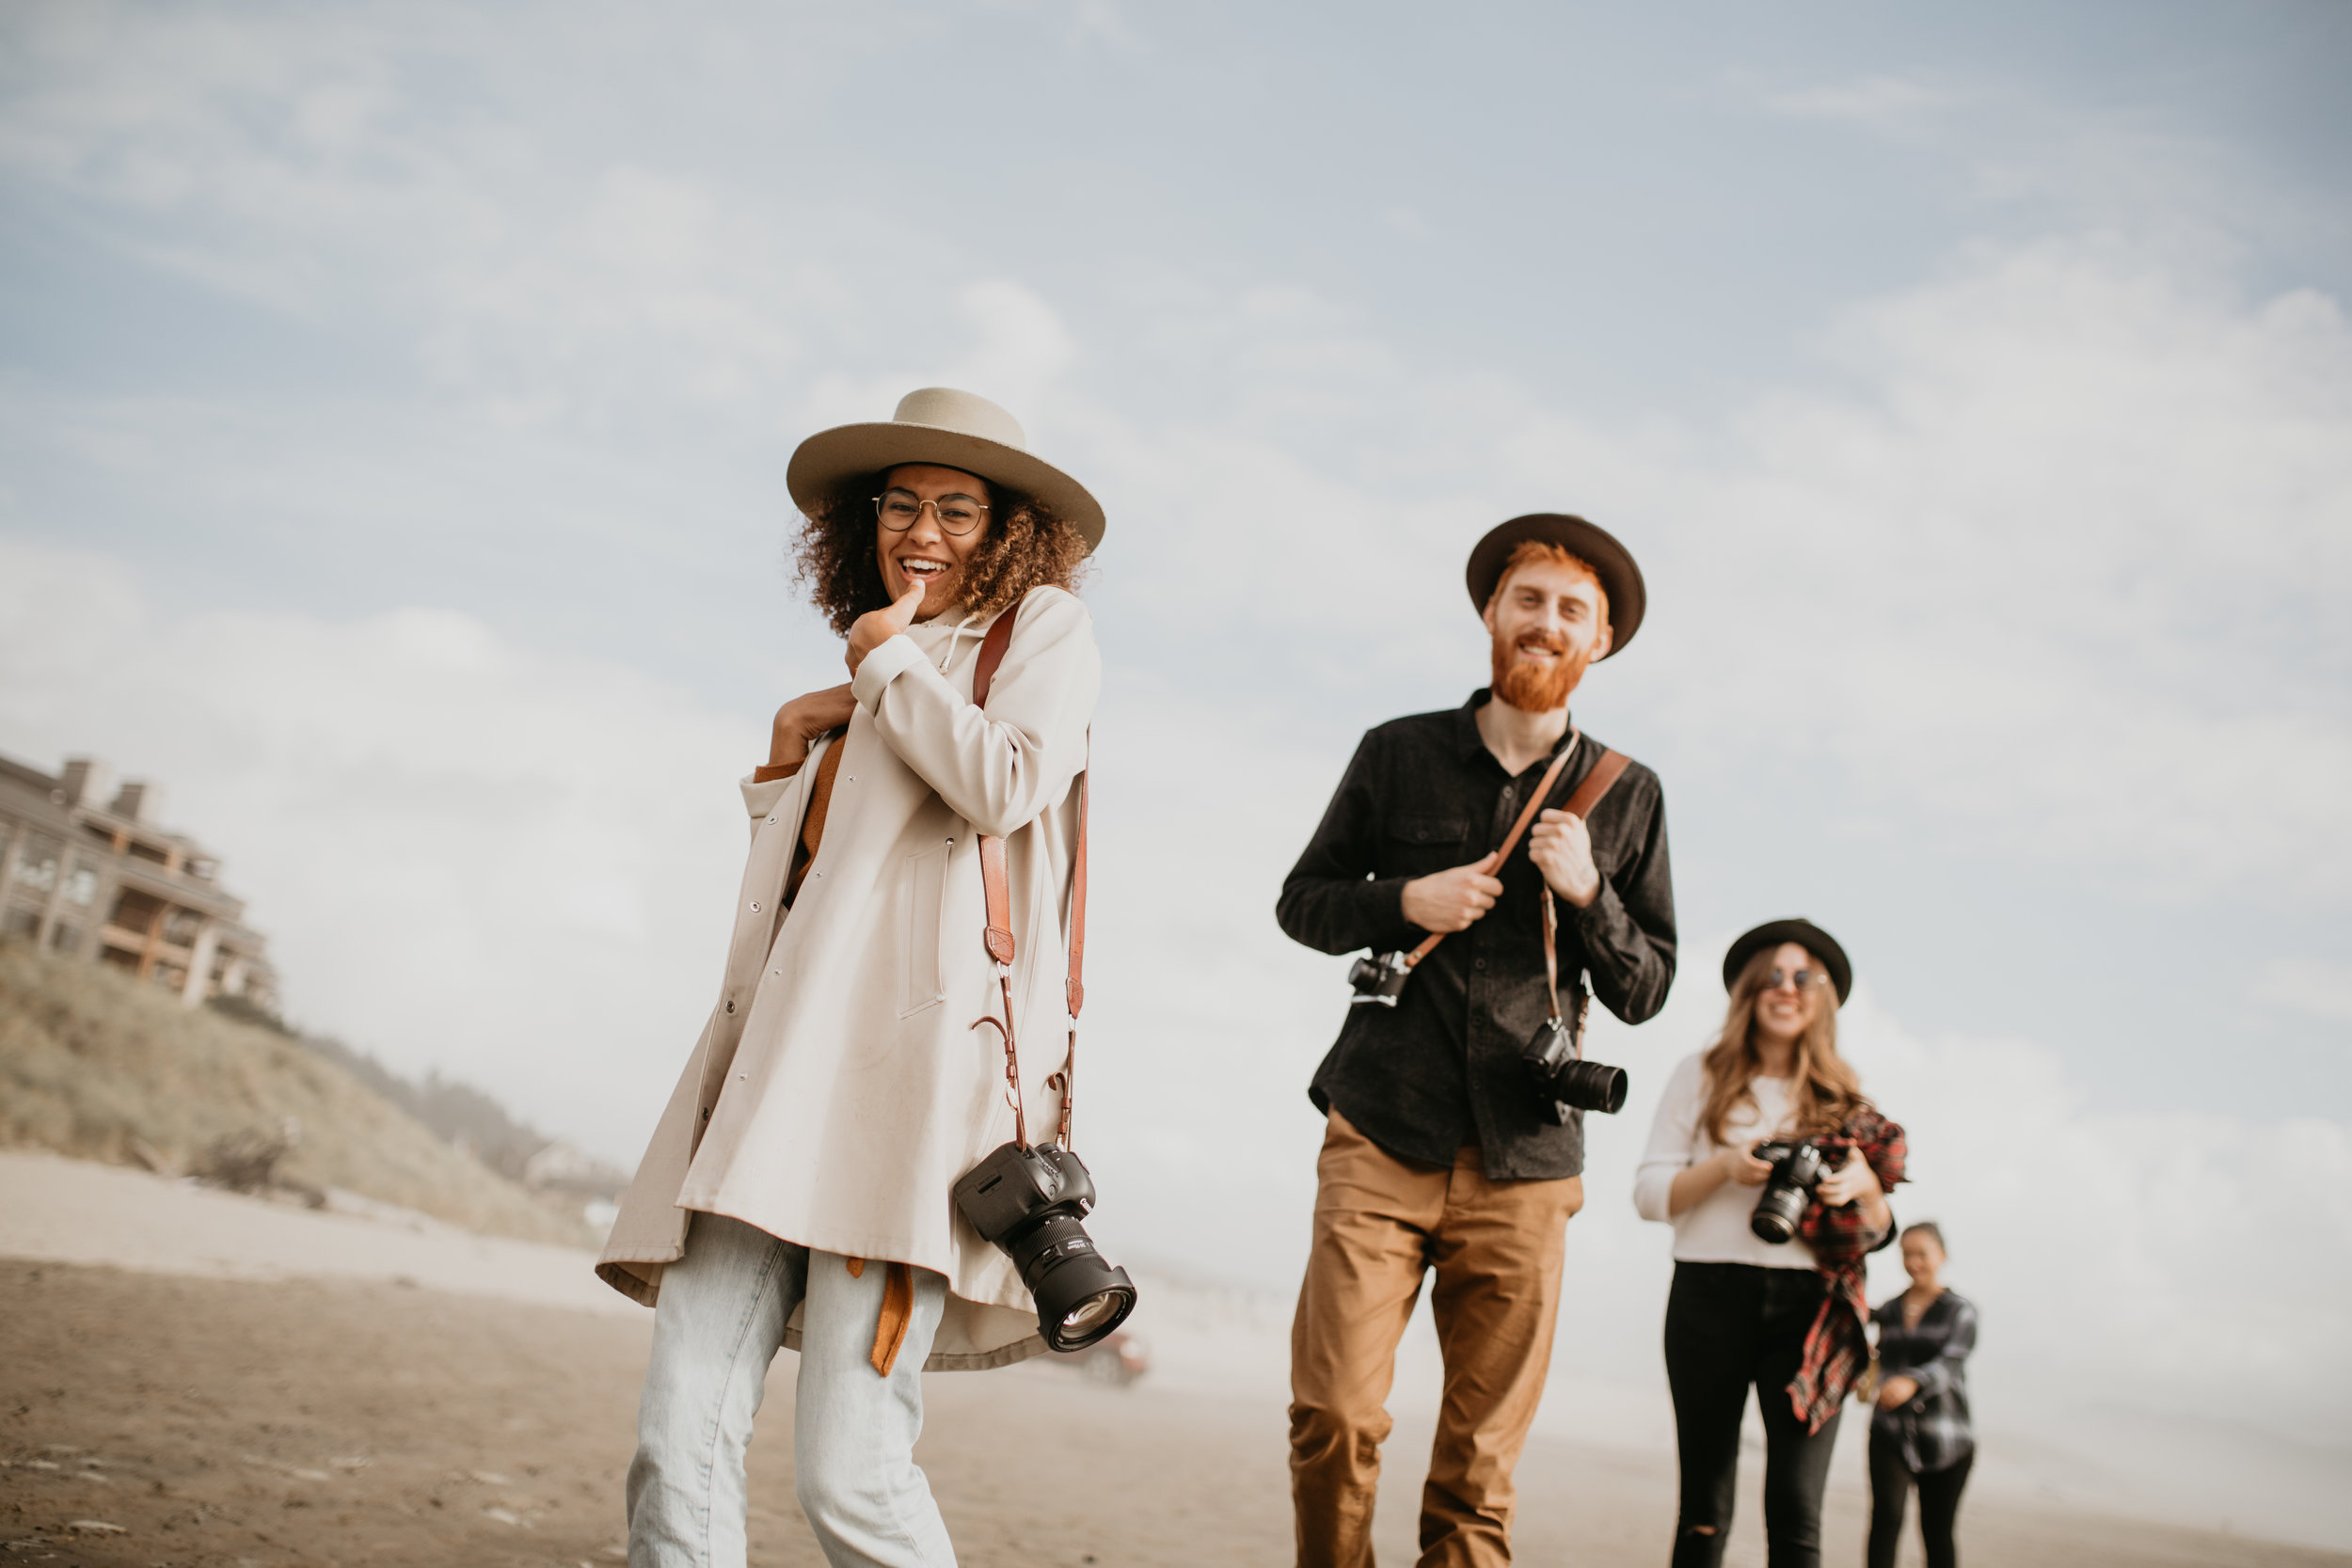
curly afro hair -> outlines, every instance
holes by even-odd
[[[992,614],[1016,602],[1032,587],[1052,586],[1073,591],[1088,560],[1087,544],[1074,526],[1043,502],[987,481],[990,526],[963,568],[961,602],[975,614]],[[834,632],[846,637],[858,617],[889,605],[877,553],[877,523],[872,498],[882,486],[879,475],[847,485],[808,511],[794,549],[799,579],[808,583],[812,600]]]

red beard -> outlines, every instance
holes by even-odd
[[[1519,710],[1544,714],[1564,707],[1591,661],[1590,653],[1571,654],[1565,637],[1557,633],[1536,633],[1506,640],[1499,635],[1493,639],[1491,654],[1493,697]],[[1518,646],[1524,641],[1561,656],[1548,666],[1520,657]]]

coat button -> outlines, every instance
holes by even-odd
[[[766,819],[767,825],[775,825],[778,820],[777,816],[772,815]]]
[[[711,1108],[707,1106],[701,1109],[701,1119],[706,1123],[710,1119],[711,1114]]]
[[[736,1010],[736,1003],[732,1000],[728,1000],[725,1005],[725,1011],[729,1014],[733,1014]]]
[[[758,912],[760,909],[760,904],[755,899],[750,902],[749,908],[752,912]]]
[[[1481,958],[1474,960],[1474,969],[1481,971],[1486,970],[1487,966],[1486,958]]]

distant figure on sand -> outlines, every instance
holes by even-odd
[[[1955,1520],[1975,1451],[1964,1367],[1978,1336],[1975,1306],[1939,1282],[1947,1253],[1940,1227],[1924,1220],[1902,1230],[1899,1247],[1910,1288],[1878,1307],[1880,1383],[1871,1424],[1868,1454],[1872,1501],[1867,1568],[1894,1568],[1909,1494],[1916,1486],[1927,1568],[1956,1568]]]
[[[1357,1003],[1309,1090],[1327,1120],[1309,1263],[1294,1322],[1291,1440],[1297,1561],[1305,1568],[1372,1568],[1372,1517],[1396,1350],[1427,1272],[1444,1365],[1444,1398],[1420,1516],[1422,1564],[1485,1565],[1509,1561],[1515,1468],[1545,1383],[1560,1306],[1567,1221],[1582,1207],[1582,1110],[1540,1088],[1526,1053],[1541,1037],[1570,1070],[1582,1022],[1583,980],[1616,1017],[1638,1023],[1662,1006],[1675,970],[1675,925],[1661,789],[1655,775],[1579,731],[1567,705],[1587,666],[1627,646],[1645,608],[1640,571],[1615,538],[1581,518],[1545,513],[1490,530],[1469,560],[1469,594],[1490,636],[1492,682],[1456,709],[1398,719],[1368,732],[1279,897],[1278,918],[1292,938],[1328,954],[1372,949],[1357,967]]]
[[[808,437],[793,454],[787,483],[805,517],[798,556],[818,608],[846,641],[850,682],[792,699],[774,715],[770,759],[740,784],[752,837],[720,995],[656,1131],[597,1268],[602,1278],[658,1311],[627,1491],[630,1568],[739,1568],[746,1560],[745,1453],[769,1364],[782,1345],[800,1351],[793,1440],[799,1503],[829,1563],[946,1568],[955,1553],[914,1450],[923,1421],[923,1370],[997,1368],[1044,1352],[1038,1311],[1009,1257],[965,1222],[950,1196],[957,1180],[1014,1134],[1013,1093],[1036,1128],[1063,1119],[1077,998],[1071,926],[1083,892],[1082,775],[1101,671],[1089,611],[1068,589],[1104,531],[1103,511],[1079,483],[1030,453],[1012,417],[973,394],[933,388],[905,397],[891,421],[843,426]],[[998,876],[1020,963],[993,958]],[[999,658],[985,707],[975,706],[976,668]],[[1001,1036],[1025,1047],[1010,1085]],[[984,879],[981,834],[996,847]]]
[[[1643,1218],[1673,1223],[1675,1268],[1664,1324],[1664,1355],[1675,1410],[1680,1478],[1672,1568],[1714,1568],[1723,1561],[1733,1516],[1741,1426],[1750,1386],[1756,1389],[1766,1438],[1764,1520],[1771,1568],[1819,1568],[1822,1496],[1843,1402],[1867,1360],[1863,1258],[1894,1239],[1886,1191],[1903,1178],[1902,1131],[1878,1115],[1836,1047],[1836,1014],[1851,990],[1852,972],[1842,945],[1806,919],[1768,922],[1734,942],[1723,965],[1730,1006],[1715,1044],[1679,1063],[1666,1085],[1635,1181],[1635,1204]]]

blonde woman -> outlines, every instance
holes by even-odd
[[[1751,1384],[1756,1388],[1766,1434],[1765,1521],[1772,1568],[1812,1568],[1820,1562],[1820,1509],[1842,1398],[1861,1362],[1860,1257],[1893,1233],[1885,1188],[1901,1178],[1901,1133],[1877,1117],[1836,1045],[1836,1013],[1851,988],[1851,967],[1841,945],[1811,922],[1798,918],[1760,926],[1733,943],[1723,970],[1731,1003],[1714,1045],[1681,1061],[1665,1087],[1636,1181],[1636,1207],[1645,1218],[1674,1225],[1676,1268],[1664,1329],[1664,1350],[1677,1418],[1680,1488],[1673,1568],[1710,1568],[1723,1560],[1733,1512],[1740,1427]],[[1768,1242],[1751,1227],[1760,1195],[1776,1167],[1758,1146],[1817,1139],[1824,1168],[1792,1237]]]

